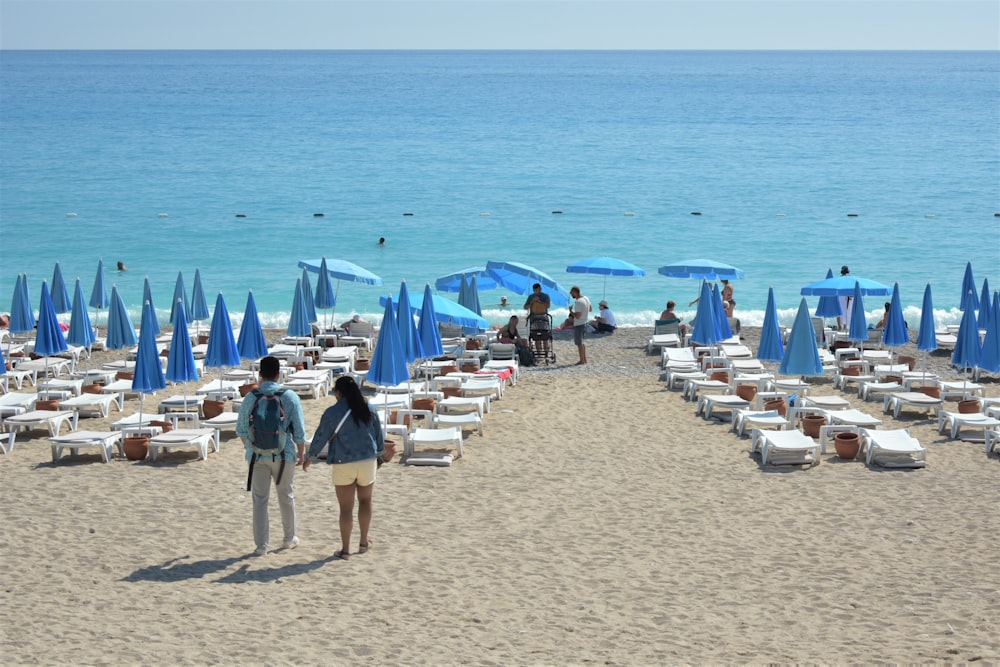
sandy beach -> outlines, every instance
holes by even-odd
[[[336,501],[326,465],[296,475],[300,547],[255,558],[243,448],[232,431],[224,432],[221,451],[201,462],[192,451],[172,452],[153,464],[83,455],[53,465],[44,432],[18,437],[14,452],[0,457],[0,662],[5,664],[192,665],[300,664],[535,665],[601,664],[620,665],[779,663],[1000,663],[1000,516],[996,491],[1000,460],[977,443],[951,440],[922,412],[883,416],[881,400],[866,402],[833,388],[828,378],[814,380],[814,393],[842,395],[890,428],[908,428],[928,450],[925,470],[887,470],[837,458],[831,447],[816,467],[763,466],[727,423],[695,416],[695,405],[665,387],[657,356],[646,354],[647,327],[588,338],[589,365],[580,367],[566,333],[556,340],[559,364],[527,369],[486,417],[484,436],[467,435],[464,457],[449,468],[415,468],[394,463],[381,468],[376,488],[371,551],[342,562],[331,555],[339,546]],[[333,398],[303,399],[310,435]],[[113,408],[109,419],[82,418],[80,428],[102,430],[121,415]],[[945,354],[933,354],[929,367],[952,379]],[[148,411],[163,397],[183,392],[174,387],[145,400]],[[986,395],[1000,397],[1000,382],[986,378]],[[745,343],[755,350],[757,330],[744,329]],[[272,493],[271,531],[281,530]],[[138,399],[127,401],[123,415],[137,411]],[[95,366],[110,352],[82,365]]]

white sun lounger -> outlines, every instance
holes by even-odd
[[[749,408],[751,402],[738,396],[726,394],[704,394],[698,398],[696,414],[701,414],[707,419],[711,419],[715,410],[729,410],[731,414],[738,409],[745,408]]]
[[[0,424],[8,415],[20,414],[25,412],[32,408],[37,398],[37,394],[15,393],[7,393],[0,396]]]
[[[415,428],[408,439],[408,450],[404,450],[404,462],[408,465],[422,465],[449,466],[454,458],[461,458],[463,454],[463,449],[462,445],[463,437],[461,428],[454,427],[441,429]],[[457,456],[443,452],[415,452],[418,446],[432,447],[436,449],[453,448],[457,450]]]
[[[3,427],[10,432],[5,452],[13,452],[16,436],[19,429],[28,429],[42,427],[47,428],[51,436],[58,436],[63,424],[67,422],[71,423],[71,431],[77,428],[78,413],[71,411],[60,411],[35,410],[8,417],[3,421]]]
[[[802,464],[815,465],[819,463],[819,445],[812,439],[797,430],[779,431],[765,431],[761,429],[753,429],[752,434],[752,452],[761,451],[761,465]]]
[[[922,410],[928,410],[933,411],[935,416],[939,413],[943,400],[939,398],[935,398],[919,392],[899,392],[886,395],[884,398],[884,413],[892,412],[894,418],[898,418],[902,407],[910,407]]]
[[[942,433],[946,424],[950,429],[950,437],[954,439],[959,438],[961,428],[968,427],[984,430],[984,438],[986,430],[1000,427],[1000,420],[986,415],[982,413],[960,413],[944,411],[940,411],[938,415],[938,432]]]
[[[122,405],[118,403],[118,394],[83,394],[59,402],[60,409],[69,410],[73,410],[79,413],[94,413],[98,415],[102,418],[108,418],[110,407],[113,403],[121,412]]]
[[[471,412],[476,411],[482,419],[490,410],[490,398],[487,396],[480,396],[476,397],[447,397],[437,403],[437,413],[452,414]]]
[[[227,411],[220,414],[215,417],[200,422],[201,426],[214,429],[214,450],[219,452],[222,429],[235,430],[238,419],[238,412],[231,412]]]
[[[926,451],[915,438],[910,435],[908,429],[886,430],[876,430],[860,429],[862,451],[866,452],[866,464],[870,466],[874,464],[883,467],[902,467],[921,468],[926,466],[925,455]]]
[[[162,433],[151,438],[149,442],[149,455],[151,462],[156,460],[160,449],[166,450],[185,447],[194,447],[199,453],[201,460],[207,460],[210,443],[214,443],[215,429],[199,428],[197,429],[176,429],[166,433]],[[218,447],[213,447],[213,451],[218,451]]]
[[[790,428],[791,424],[790,420],[783,417],[775,410],[767,411],[759,411],[744,409],[736,409],[731,430],[741,437],[745,434],[748,425],[754,429],[762,429],[766,427],[775,427],[779,430],[786,430]]]
[[[111,460],[114,447],[121,437],[121,433],[113,431],[78,431],[66,435],[49,438],[53,463],[58,462],[64,449],[70,449],[72,455],[76,456],[81,448],[92,447],[99,448],[101,456],[103,462],[107,463]]]

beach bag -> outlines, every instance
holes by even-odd
[[[280,484],[285,464],[284,451],[284,432],[281,424],[286,420],[281,398],[286,389],[279,389],[273,395],[267,396],[258,388],[251,392],[255,400],[249,416],[250,445],[252,453],[247,480],[247,491],[251,490],[253,467],[257,460],[264,456],[271,456],[273,461],[281,455],[281,465],[275,484]]]
[[[518,356],[519,365],[524,366],[534,366],[535,364],[534,355],[528,347],[524,346],[517,346],[516,348]]]

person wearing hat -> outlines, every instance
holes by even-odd
[[[606,300],[599,301],[599,315],[588,323],[593,328],[596,333],[613,333],[617,327],[616,319],[613,313],[610,309]]]
[[[837,318],[838,330],[849,330],[851,319],[851,308],[852,296],[839,296],[838,298],[842,315]],[[842,265],[840,272],[841,277],[849,275],[850,271],[848,265]]]

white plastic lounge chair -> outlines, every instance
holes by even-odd
[[[158,411],[162,414],[173,412],[187,412],[194,411],[202,415],[202,408],[205,397],[198,395],[175,395],[162,400],[158,405]]]
[[[874,464],[883,467],[900,467],[921,468],[926,466],[925,455],[926,451],[915,438],[910,435],[908,429],[886,430],[887,431],[860,429],[861,451],[866,452],[866,464],[870,466]]]
[[[504,371],[508,371],[510,375],[506,375],[506,379],[509,379],[512,386],[515,385],[519,376],[519,363],[517,359],[506,360],[496,359],[491,359],[480,365],[481,369],[479,373],[494,372],[499,372],[499,375],[503,380],[505,375]]]
[[[673,391],[679,383],[683,388],[686,380],[709,380],[708,375],[703,372],[696,366],[688,367],[668,368],[666,375],[667,388]]]
[[[374,329],[372,324],[367,322],[350,322],[347,334],[339,336],[337,342],[338,346],[348,346],[365,347],[368,351],[372,350],[372,341],[374,337]]]
[[[200,422],[201,427],[214,429],[214,447],[215,451],[220,451],[221,431],[225,429],[235,431],[238,418],[238,412],[226,411],[212,418]]]
[[[652,353],[656,348],[671,347],[679,347],[683,344],[680,328],[681,324],[680,320],[676,318],[672,320],[657,320],[654,324],[653,335],[648,338],[647,345],[647,353]]]
[[[74,431],[77,427],[78,413],[71,411],[34,410],[8,417],[3,421],[3,426],[9,433],[7,445],[5,449],[5,453],[13,452],[16,436],[19,429],[29,429],[43,427],[48,429],[50,436],[58,436],[62,426],[65,422],[70,422],[70,429]],[[3,447],[1,439],[0,447]]]
[[[661,349],[661,368],[666,369],[670,366],[693,366],[698,367],[698,361],[693,352],[693,348],[687,347],[679,348],[675,347],[663,346]]]
[[[755,428],[752,432],[752,452],[761,451],[761,465],[805,464],[814,465],[819,464],[819,445],[799,430],[777,431],[767,431]]]
[[[892,412],[894,418],[898,418],[902,407],[909,407],[924,410],[930,410],[937,416],[943,403],[942,399],[932,397],[920,392],[898,392],[889,394],[884,397],[884,413]]]
[[[938,385],[941,399],[963,399],[967,397],[971,398],[984,395],[984,389],[982,385],[973,382],[959,381],[940,381],[936,384]]]
[[[467,428],[476,430],[479,436],[483,436],[483,420],[477,411],[459,414],[439,413],[433,415],[432,422],[433,428],[439,429],[457,427],[464,431]]]
[[[210,443],[214,442],[215,429],[199,428],[197,429],[176,429],[167,433],[162,433],[151,438],[149,442],[149,459],[155,462],[161,449],[166,450],[185,447],[192,447],[197,450],[202,460],[207,460]],[[215,452],[219,448],[213,447]]]
[[[463,454],[462,442],[463,438],[461,428],[454,427],[441,429],[419,428],[414,429],[409,438],[409,449],[404,451],[404,462],[408,465],[422,465],[449,466],[454,458],[460,458]],[[457,450],[457,456],[447,453],[438,451],[416,453],[416,447],[429,447],[437,450],[450,448]]]
[[[328,394],[329,384],[329,372],[325,370],[302,370],[289,375],[287,379],[282,383],[284,387],[293,391],[301,396],[311,396],[317,399]]]
[[[15,393],[6,393],[0,397],[0,424],[8,415],[20,414],[28,411],[33,407],[37,399],[37,394]]]
[[[213,379],[205,385],[198,388],[195,393],[217,400],[230,400],[235,397],[239,396],[239,389],[244,383],[237,380],[225,380]]]
[[[827,416],[829,424],[840,424],[875,428],[882,424],[881,420],[856,409],[849,409],[845,410],[828,410],[823,413]]]
[[[996,450],[1000,450],[1000,429],[987,429],[985,432],[985,448],[987,455],[992,454]]]
[[[865,380],[858,383],[858,394],[859,398],[866,401],[879,394],[885,395],[890,393],[903,391],[904,387],[901,384],[894,381],[890,382],[882,382],[875,380]]]
[[[116,406],[120,412],[123,406],[119,403],[117,394],[84,394],[60,401],[59,407],[65,410],[75,410],[78,414],[89,413],[98,415],[102,418],[107,418],[112,404]]]
[[[502,399],[504,383],[498,378],[484,378],[482,379],[470,379],[461,385],[460,389],[462,397],[487,396],[494,400]]]
[[[490,398],[487,396],[480,396],[476,397],[447,397],[437,403],[437,412],[444,414],[457,414],[471,412],[477,412],[482,419],[490,409]]]
[[[73,396],[78,396],[82,393],[83,379],[68,379],[54,378],[40,382],[37,387],[39,392],[46,391],[69,391]]]
[[[960,413],[944,411],[938,412],[938,432],[942,433],[946,424],[950,430],[950,437],[953,439],[959,438],[961,428],[966,427],[984,430],[984,439],[986,430],[992,429],[1000,427],[1000,419],[990,417],[983,413]],[[962,439],[973,439],[971,437]]]
[[[728,382],[723,382],[719,380],[689,378],[685,380],[682,392],[682,397],[692,401],[696,399],[699,391],[712,392],[718,394],[728,394],[731,388]]]
[[[781,416],[776,410],[764,411],[744,409],[737,409],[734,414],[732,429],[738,436],[743,437],[748,426],[754,429],[763,429],[769,427],[777,428],[777,430],[786,430],[792,427],[790,420]]]
[[[58,462],[64,449],[70,449],[72,455],[77,456],[80,449],[88,447],[95,447],[99,448],[102,460],[105,464],[111,461],[114,447],[121,437],[121,433],[113,431],[78,431],[66,435],[48,438],[51,445],[52,459],[53,463]]]
[[[707,419],[711,419],[715,410],[729,410],[732,416],[734,410],[749,408],[750,402],[738,396],[726,394],[706,394],[699,397],[696,412],[696,414],[701,414]]]

